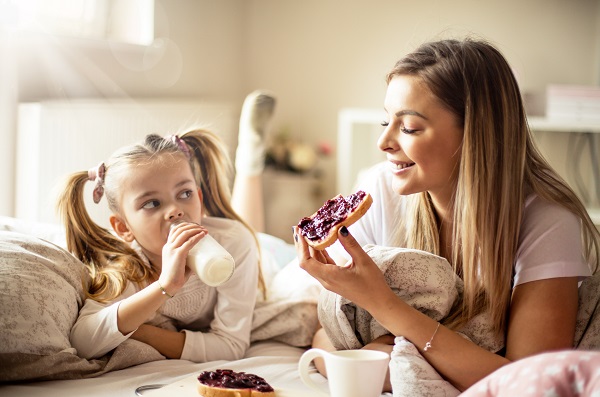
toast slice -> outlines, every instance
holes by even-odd
[[[370,207],[373,201],[371,195],[361,190],[347,196],[338,195],[326,201],[322,207],[309,217],[302,218],[298,224],[300,232],[310,246],[318,250],[322,250],[334,243],[337,239],[339,229],[343,226],[348,227],[362,217]]]
[[[227,369],[218,369],[214,371],[202,371],[198,377],[199,384],[198,389],[200,396],[207,397],[275,397],[274,389],[261,377],[256,375],[243,372],[237,372]]]

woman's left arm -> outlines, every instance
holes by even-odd
[[[514,286],[512,293],[506,343],[506,357],[511,360],[519,359],[530,355],[547,351],[573,347],[576,319],[578,307],[578,281],[590,274],[582,253],[581,222],[579,218],[562,206],[544,200],[537,196],[530,196],[527,200],[523,215],[515,266]]]
[[[553,350],[573,348],[573,344],[578,304],[578,277],[562,277],[533,281],[518,285],[514,288],[510,308],[509,321],[506,344],[506,357],[512,361],[534,354]]]

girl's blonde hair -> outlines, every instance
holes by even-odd
[[[453,254],[451,261],[457,274],[464,280],[464,293],[462,304],[456,307],[446,324],[455,328],[482,312],[488,312],[497,332],[505,332],[512,288],[512,279],[526,194],[533,192],[544,199],[564,207],[580,218],[583,244],[583,253],[593,272],[598,268],[600,235],[581,201],[567,184],[550,166],[535,146],[527,121],[518,84],[506,60],[498,50],[485,41],[467,39],[462,41],[448,40],[426,43],[397,62],[386,78],[388,83],[396,76],[408,75],[418,77],[441,102],[462,124],[464,132],[457,187],[454,199]],[[407,246],[440,254],[438,227],[435,212],[427,192],[423,192],[409,198],[408,217],[400,226],[405,233]]]
[[[165,154],[188,159],[194,175],[202,193],[204,215],[236,220],[243,224],[253,235],[259,254],[256,259],[259,267],[259,287],[264,295],[266,288],[260,265],[260,246],[255,232],[233,209],[231,205],[230,178],[233,168],[222,141],[210,131],[197,129],[187,132],[179,137],[185,144],[183,149],[175,141],[154,134],[148,135],[142,143],[123,148],[115,153],[105,163],[104,192],[110,210],[114,213],[120,213],[120,207],[118,202],[120,182],[128,173],[131,165],[138,165],[144,162],[157,161]],[[159,276],[157,270],[142,260],[136,252],[125,242],[94,222],[86,210],[84,198],[84,187],[89,178],[88,171],[75,173],[68,177],[65,189],[58,199],[57,207],[66,230],[67,249],[83,262],[88,270],[91,280],[87,290],[88,297],[101,301],[113,300],[123,292],[128,282],[134,282],[141,286]]]

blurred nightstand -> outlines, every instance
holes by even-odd
[[[312,215],[323,203],[319,202],[318,196],[319,190],[319,179],[314,176],[270,169],[265,169],[263,176],[263,190],[265,206],[265,228],[267,233],[282,239],[288,243],[292,243],[292,226],[296,225],[301,218]]]

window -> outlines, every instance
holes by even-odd
[[[5,14],[4,18],[0,17],[0,25],[21,31],[81,38],[111,40],[142,45],[150,45],[154,39],[154,0],[0,0],[0,14]]]

